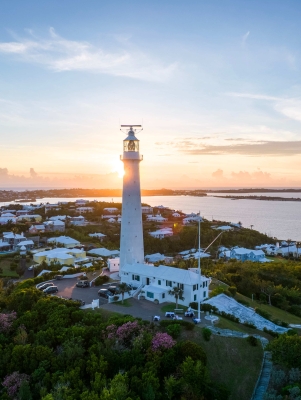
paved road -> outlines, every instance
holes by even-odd
[[[76,287],[76,283],[78,282],[78,278],[69,278],[71,279],[52,280],[55,286],[57,286],[59,291],[58,291],[57,295],[69,299],[69,298],[81,300],[85,301],[86,304],[92,303],[93,300],[98,299],[100,300],[100,304],[104,304],[107,303],[107,300],[99,297],[97,293],[101,287],[96,287],[80,288]]]

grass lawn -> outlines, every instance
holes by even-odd
[[[115,302],[113,303],[116,305],[122,306],[125,307],[131,307],[132,305],[129,300],[130,299],[124,299],[123,303],[122,304],[122,300]]]
[[[245,296],[238,293],[237,293],[235,297],[236,300],[242,300],[248,302],[250,307],[256,308],[257,307],[267,312],[271,315],[271,319],[275,320],[276,319],[283,321],[290,324],[301,324],[301,318],[278,308],[273,306],[269,306],[268,304],[262,304],[258,302],[255,300],[253,301],[249,298]]]
[[[288,262],[288,259],[283,258],[279,256],[275,257],[267,256],[265,257],[270,260],[275,262],[286,263]]]
[[[8,277],[19,278],[19,275],[15,272],[17,271],[11,271],[10,269],[10,265],[13,260],[14,259],[4,259],[0,260],[0,268],[2,268],[3,272],[4,273],[0,274],[3,277]]]
[[[174,312],[174,311],[176,308],[176,303],[169,303],[161,307],[161,310],[163,313],[168,312]],[[178,309],[183,309],[184,311],[182,312],[185,312],[186,311],[188,307],[178,304]]]
[[[260,343],[255,347],[251,347],[249,343],[245,339],[220,337],[216,335],[212,335],[209,342],[204,341],[201,330],[196,329],[191,332],[184,331],[185,339],[192,340],[201,345],[207,354],[207,365],[209,369],[210,375],[213,380],[226,385],[230,389],[231,393],[229,400],[237,400],[250,399],[259,375],[261,367],[263,355],[263,350]]]

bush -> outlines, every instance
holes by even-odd
[[[231,314],[229,314],[223,311],[219,312],[218,313],[218,314],[225,318],[237,323],[240,323],[240,319],[236,317]]]
[[[244,322],[243,325],[250,328],[255,329],[256,329],[256,327],[253,323],[249,322]]]
[[[255,308],[255,312],[264,318],[270,320],[271,316],[268,312],[259,308]]]
[[[236,297],[235,296],[237,292],[237,288],[234,286],[232,286],[228,288],[228,291],[231,293],[232,297]]]
[[[237,298],[237,302],[245,306],[249,307],[250,305],[250,303],[244,300],[238,300]]]
[[[212,334],[211,330],[208,328],[204,327],[203,329],[202,327],[202,333],[204,340],[209,341]]]
[[[204,311],[209,311],[209,312],[211,311],[215,313],[215,312],[219,312],[218,311],[217,307],[213,306],[209,304],[201,304],[201,310]]]
[[[167,327],[167,332],[173,339],[177,339],[179,336],[181,332],[181,328],[180,324],[172,324]]]
[[[263,331],[267,333],[276,338],[280,337],[279,336],[279,335],[278,333],[273,331],[266,328],[264,328]]]
[[[257,342],[258,342],[257,338],[256,338],[253,336],[248,336],[246,340],[247,340],[248,343],[252,346],[257,346]]]
[[[109,277],[107,275],[103,275],[98,277],[97,277],[94,282],[95,284],[95,286],[99,286],[103,284],[108,282],[109,281]]]
[[[190,341],[184,341],[177,344],[177,348],[181,357],[183,360],[187,357],[191,357],[194,361],[201,360],[202,364],[205,365],[207,364],[207,357],[205,352],[202,347],[194,342]]]
[[[164,328],[164,327],[168,327],[170,325],[179,324],[179,325],[184,327],[187,330],[192,330],[195,328],[195,324],[188,321],[180,320],[161,320],[159,324],[160,324],[160,326]]]

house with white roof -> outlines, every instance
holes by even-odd
[[[119,209],[115,207],[107,207],[102,210],[105,212],[109,212],[107,213],[115,214],[119,212]]]
[[[228,231],[233,230],[233,227],[228,225],[223,225],[225,226],[220,226],[216,227],[212,226],[211,228],[216,229],[214,230]]]
[[[76,212],[80,213],[84,213],[93,212],[94,210],[94,208],[92,207],[78,207],[77,209],[76,207]]]
[[[156,267],[146,264],[134,263],[136,264],[126,264],[120,273],[121,281],[130,284],[134,287],[140,287],[142,291],[144,291],[146,299],[152,301],[156,300],[160,303],[165,302],[174,302],[175,300],[174,296],[170,295],[169,291],[176,287],[183,289],[183,294],[184,300],[179,299],[179,303],[187,307],[192,302],[197,301],[199,284],[200,284],[201,296],[201,302],[208,298],[209,283],[210,279],[198,274],[197,269],[189,270],[185,270],[168,266],[161,265]]]
[[[230,258],[232,259],[236,259],[240,261],[246,261],[263,262],[267,262],[271,261],[265,258],[265,253],[261,250],[254,250],[243,248],[236,247],[236,248],[231,249],[230,254]]]
[[[116,223],[117,222],[116,219],[115,219],[111,217],[112,218],[107,219],[107,222],[110,223]]]
[[[66,248],[73,248],[77,246],[80,246],[80,242],[70,237],[66,236],[61,236],[57,237],[49,238],[47,241],[48,244],[52,244],[64,246]]]
[[[35,220],[33,221],[37,222],[41,222],[42,220],[42,216],[37,214],[24,214],[26,215],[21,215],[17,217],[17,222],[24,220],[29,221]]]
[[[78,199],[75,201],[75,205],[78,206],[84,206],[88,203],[90,202],[87,200],[82,199]]]
[[[69,265],[73,265],[77,262],[81,261],[86,260],[86,252],[82,249],[55,248],[55,249],[38,252],[33,255],[33,260],[38,263],[45,261],[49,266],[52,263],[64,264]]]
[[[89,235],[90,237],[99,239],[101,243],[107,236],[107,235],[100,233],[90,233]]]
[[[26,237],[22,234],[24,233],[19,234],[11,232],[4,232],[3,235],[3,242],[4,242],[8,243],[11,247],[11,249],[15,249],[16,246],[21,242],[25,241],[26,239]]]
[[[96,248],[89,251],[88,252],[89,255],[95,255],[103,257],[111,257],[116,256],[117,258],[120,254],[119,250],[109,250],[105,248]]]
[[[110,272],[115,272],[119,271],[120,265],[120,258],[118,257],[116,258],[109,258],[107,261],[107,266]]]
[[[16,248],[19,250],[24,246],[26,250],[29,250],[34,248],[34,242],[31,240],[25,240],[21,242],[16,245]]]
[[[165,256],[163,254],[159,253],[153,253],[155,254],[146,255],[145,257],[145,261],[149,263],[154,263],[158,262],[163,261],[165,260]]]
[[[14,224],[16,223],[16,217],[0,217],[0,225],[5,225],[10,222]]]
[[[172,228],[163,228],[153,232],[149,232],[149,235],[153,237],[154,238],[162,239],[164,238],[173,236],[173,232]]]
[[[1,214],[1,217],[13,217],[14,219],[15,215],[9,212],[5,212]]]
[[[153,208],[149,206],[141,206],[142,215],[143,214],[152,214],[153,212]]]
[[[66,215],[56,215],[58,216],[53,216],[48,219],[48,220],[53,221],[58,220],[65,221],[67,217]]]
[[[40,233],[44,233],[46,230],[46,228],[44,224],[41,224],[37,225],[32,225],[28,230],[29,233],[33,234]]]
[[[68,219],[71,225],[78,226],[85,226],[86,222],[85,218],[84,217],[80,215],[81,216],[69,217],[68,218]]]
[[[168,220],[168,219],[161,216],[161,214],[156,214],[158,215],[147,215],[147,221],[157,222],[161,223],[159,222],[164,222]]]
[[[183,218],[182,222],[184,225],[188,225],[189,224],[198,222],[200,219],[201,223],[203,221],[202,217],[201,217],[197,215],[190,215]]]
[[[46,231],[51,232],[56,232],[56,231],[60,232],[64,232],[65,230],[65,222],[62,221],[58,219],[57,220],[49,221],[49,220],[44,222],[43,224],[45,228]]]

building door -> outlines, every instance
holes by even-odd
[[[147,278],[146,280],[146,284],[149,285],[150,283],[150,278]]]

